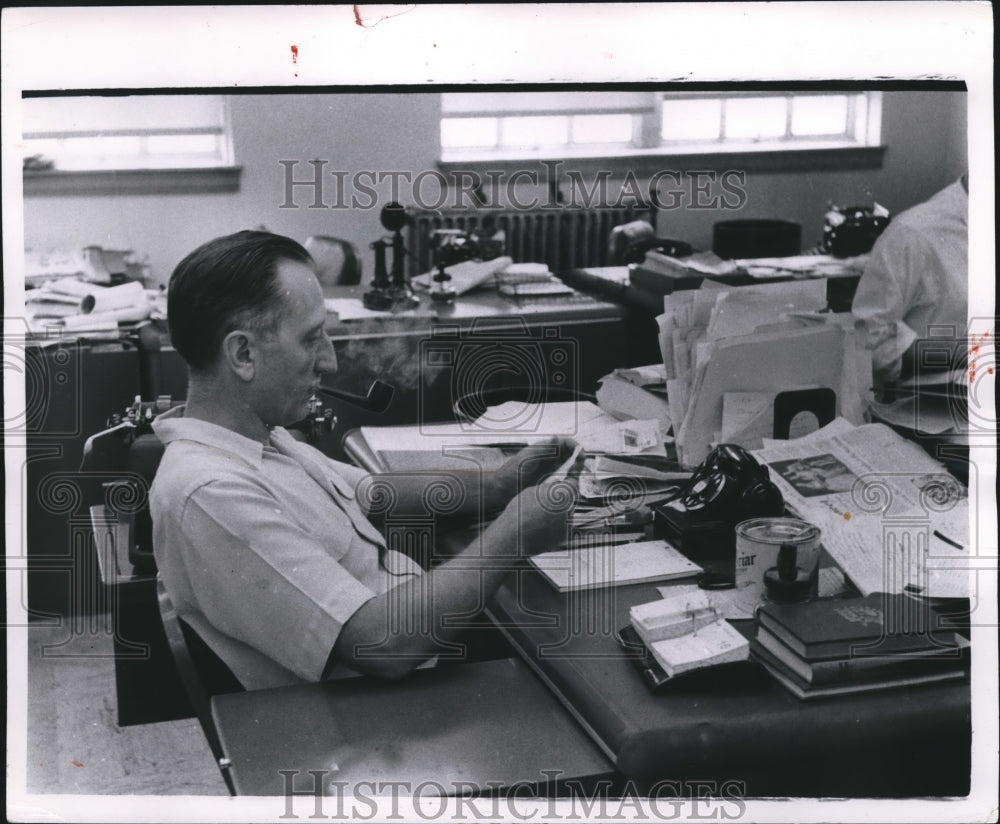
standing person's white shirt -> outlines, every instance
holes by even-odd
[[[928,200],[896,216],[872,249],[853,302],[852,312],[867,323],[874,346],[872,354],[875,376],[882,381],[893,381],[899,378],[904,359],[917,340],[928,337],[931,326],[949,325],[954,327],[956,338],[961,338],[967,326],[968,310],[968,203],[967,180],[965,176]]]

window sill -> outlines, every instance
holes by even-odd
[[[47,171],[23,171],[24,196],[186,194],[227,193],[239,191],[242,168],[238,166],[197,168],[76,171],[57,170]]]
[[[481,157],[477,158],[441,160],[438,165],[444,173],[475,172],[487,169],[509,174],[519,170],[537,168],[544,163],[555,172],[570,169],[592,174],[605,169],[622,175],[630,171],[635,175],[653,174],[659,171],[712,170],[734,169],[747,172],[834,171],[881,168],[887,146],[830,146],[755,150],[751,149],[732,149],[703,152],[681,152],[669,149],[628,152],[603,156],[538,156],[517,158]]]

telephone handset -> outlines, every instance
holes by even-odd
[[[713,450],[703,463],[697,468],[677,500],[687,513],[700,521],[713,520],[734,523],[753,517],[780,516],[784,510],[784,501],[780,490],[771,482],[767,467],[760,464],[743,447],[733,444],[722,444]]]
[[[697,583],[704,589],[732,588],[735,580],[735,526],[741,521],[758,517],[781,516],[784,512],[784,501],[781,492],[770,480],[768,468],[758,463],[743,447],[733,444],[723,444],[714,449],[698,468],[676,498],[667,503],[654,506],[654,534],[671,542],[685,555],[703,567],[704,572]]]

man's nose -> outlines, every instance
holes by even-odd
[[[337,372],[338,364],[336,353],[332,342],[328,336],[324,334],[324,344],[317,361],[316,368],[318,372],[327,373]]]

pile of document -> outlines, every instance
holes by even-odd
[[[738,270],[758,279],[781,278],[803,278],[807,277],[818,278],[861,277],[868,259],[868,254],[845,258],[822,254],[807,254],[785,257],[742,259],[732,261]]]
[[[600,379],[596,395],[598,404],[602,410],[622,420],[634,418],[659,420],[662,433],[669,433],[672,428],[666,385],[666,373],[662,363],[625,369],[617,369]]]
[[[637,457],[602,455],[589,455],[579,478],[579,498],[570,523],[578,531],[612,528],[616,534],[638,531],[637,537],[641,537],[644,515],[640,513],[642,507],[676,495],[678,487],[690,478],[690,473],[665,469],[666,460],[659,462],[645,456]]]
[[[86,333],[117,332],[119,323],[138,322],[151,317],[156,311],[163,298],[156,290],[146,290],[139,281],[130,281],[117,286],[105,286],[75,278],[61,278],[44,282],[40,287],[26,291],[26,313],[30,330],[39,334]]]
[[[129,250],[109,250],[95,245],[82,248],[62,249],[41,252],[29,249],[25,250],[25,284],[29,287],[63,279],[76,279],[99,284],[110,284],[116,274],[138,277],[142,267],[135,264],[133,252]]]
[[[479,288],[495,288],[499,293],[509,297],[572,296],[576,292],[557,278],[545,263],[514,263],[508,255],[487,261],[465,261],[445,267],[445,271],[451,278],[450,284],[459,296]],[[426,290],[433,289],[435,270],[415,277],[411,280],[415,287]]]
[[[870,356],[856,334],[850,315],[820,314],[826,307],[826,282],[813,279],[734,287],[706,281],[700,289],[673,293],[664,297],[664,313],[657,318],[665,372],[668,403],[679,461],[691,467],[703,461],[715,443],[730,442],[757,449],[765,437],[773,436],[773,401],[780,391],[828,386],[836,394],[838,414],[855,423],[863,423],[871,374]]]
[[[711,252],[700,252],[684,257],[677,258],[669,256],[655,250],[650,250],[646,252],[642,267],[650,271],[670,275],[676,277],[690,275],[706,276],[735,274],[738,270],[737,264],[733,261],[725,260]]]

